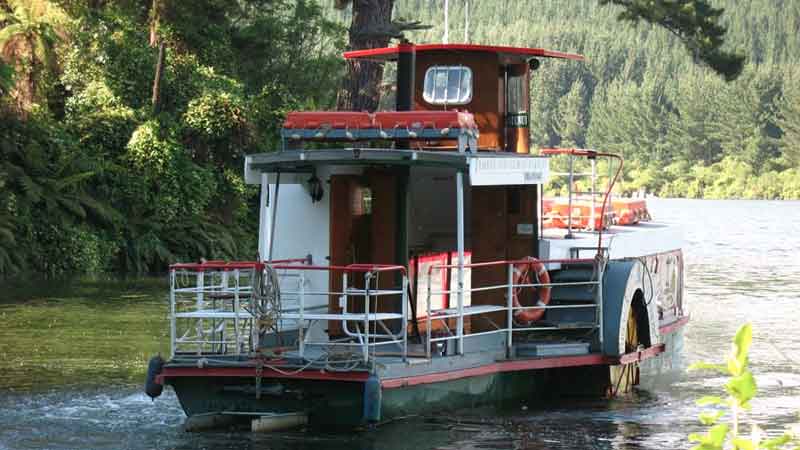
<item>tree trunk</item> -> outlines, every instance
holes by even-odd
[[[349,35],[349,49],[354,50],[384,47],[388,46],[391,37],[386,31],[392,29],[392,15],[394,0],[352,0],[352,20]],[[383,76],[383,64],[370,61],[356,60],[348,60],[347,65],[347,73],[337,97],[337,109],[348,111],[374,111],[378,108],[380,97],[379,87]]]
[[[159,45],[158,58],[157,60],[156,69],[152,92],[152,105],[153,113],[156,114],[160,111],[161,95],[161,86],[163,77],[164,63],[166,50],[164,41],[162,39]]]

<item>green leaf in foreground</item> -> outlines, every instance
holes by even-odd
[[[722,450],[729,429],[728,425],[720,424],[712,427],[707,433],[703,435],[696,433],[691,434],[688,439],[692,442],[698,442],[699,444],[693,447],[692,450]]]

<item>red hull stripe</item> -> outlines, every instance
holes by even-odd
[[[497,373],[552,368],[611,364],[614,360],[601,355],[583,355],[574,356],[498,362],[478,367],[460,370],[408,377],[381,380],[382,387],[388,389],[404,387],[455,380],[463,378],[486,375]]]
[[[668,324],[661,326],[659,329],[661,335],[670,334],[675,332],[687,324],[690,320],[690,316],[686,315]]]
[[[162,384],[165,378],[188,377],[256,377],[256,367],[211,367],[205,368],[183,367],[165,367],[162,373],[157,377],[156,382]],[[280,372],[264,367],[260,376],[264,378],[295,379],[329,381],[358,382],[363,382],[367,380],[368,373],[364,372],[331,372],[304,370],[296,373],[288,368]]]

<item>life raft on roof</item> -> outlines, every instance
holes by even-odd
[[[477,138],[479,133],[473,114],[460,111],[396,111],[371,113],[365,112],[344,112],[315,111],[311,112],[289,112],[283,124],[282,137],[292,140],[362,140],[385,139],[422,139],[427,140],[456,139],[462,136]]]
[[[573,199],[572,206],[572,229],[587,229],[592,228],[596,230],[604,229],[613,224],[618,225],[635,225],[641,222],[651,221],[651,216],[647,208],[646,201],[641,199],[611,199],[611,207],[607,209],[603,222],[602,204],[595,203],[593,216],[591,201]],[[543,228],[568,228],[569,224],[570,205],[568,199],[562,198],[542,199]],[[592,216],[594,220],[594,227],[590,227]]]

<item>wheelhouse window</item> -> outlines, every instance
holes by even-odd
[[[441,105],[461,105],[469,103],[472,98],[472,73],[471,69],[465,66],[432,66],[426,72],[424,81],[423,98],[427,103]]]

